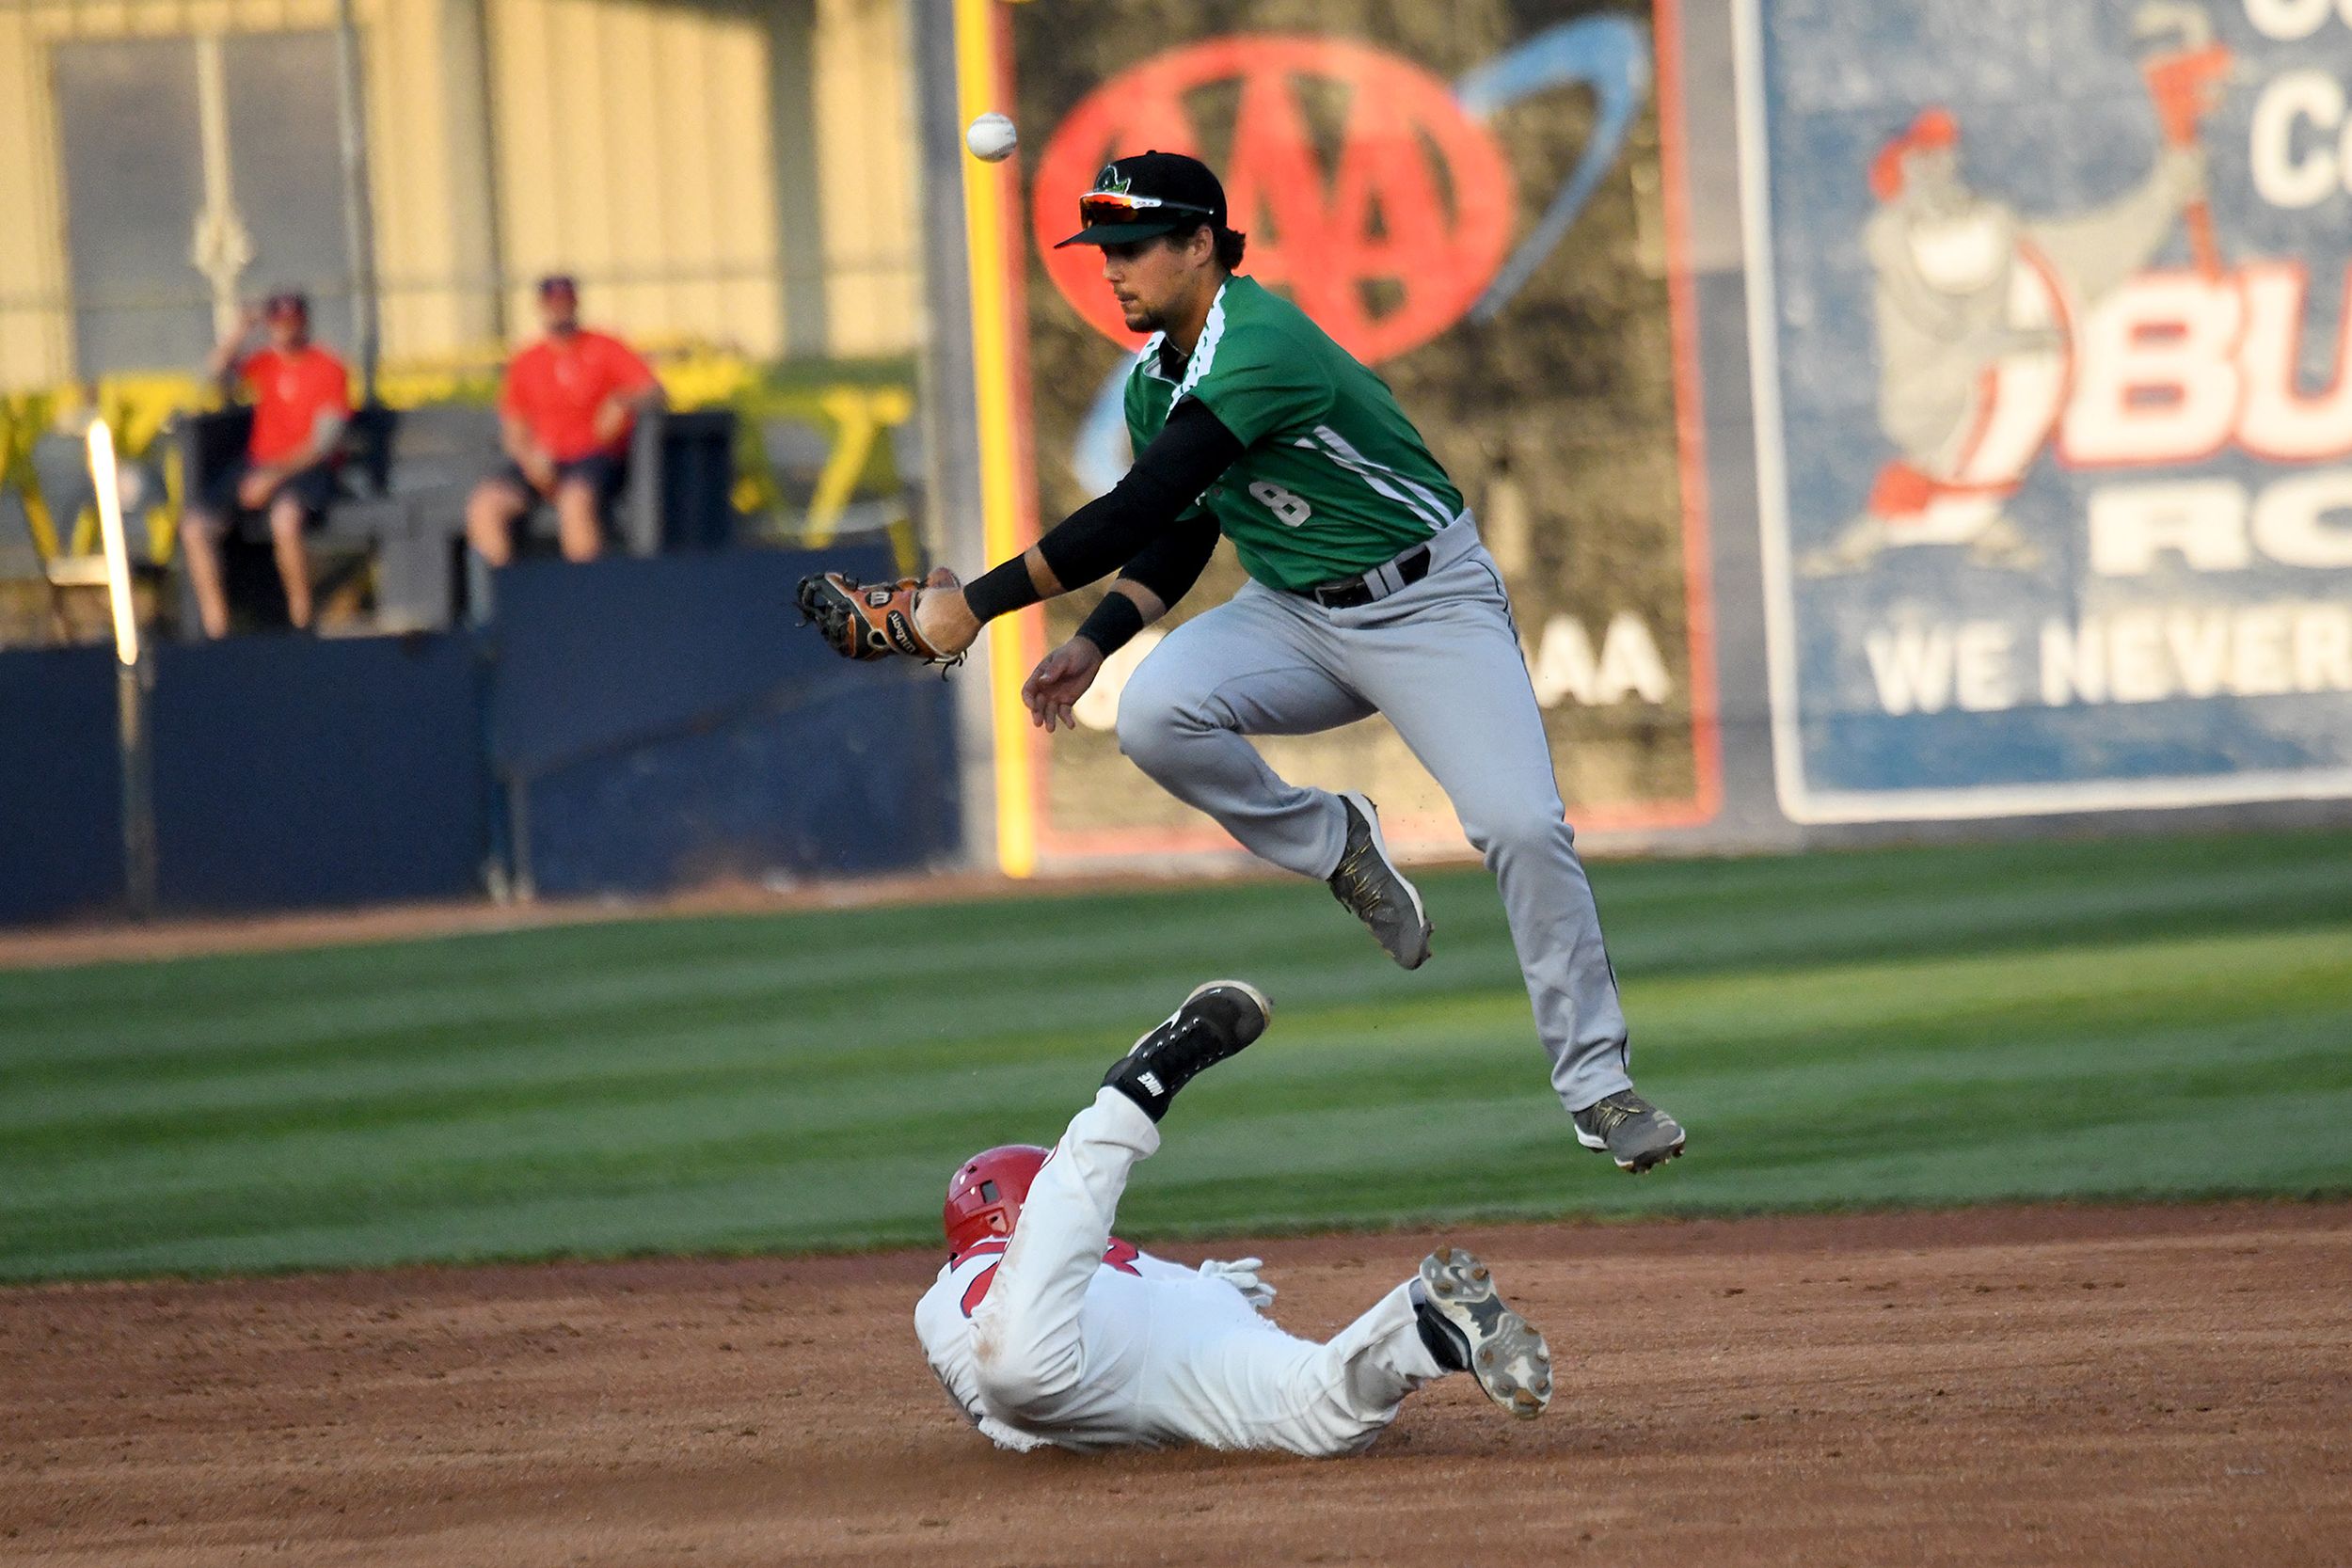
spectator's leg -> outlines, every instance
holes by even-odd
[[[601,554],[603,545],[599,493],[594,479],[582,474],[569,474],[558,483],[555,494],[560,546],[565,560],[578,562],[595,560]]]
[[[305,541],[306,510],[302,499],[293,494],[291,485],[282,487],[270,502],[268,515],[277,566],[284,587],[290,622],[297,629],[309,629],[313,616],[311,580]]]
[[[220,542],[229,523],[224,513],[192,507],[185,513],[181,531],[181,546],[185,554],[190,583],[193,588],[204,634],[212,640],[228,635],[229,614],[223,574]]]
[[[466,515],[468,539],[471,547],[489,566],[501,567],[511,561],[513,550],[513,529],[516,521],[529,509],[530,499],[506,480],[494,478],[481,481],[469,498]]]

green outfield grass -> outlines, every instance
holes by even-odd
[[[1600,864],[1595,875],[1635,1033],[1637,1080],[1692,1128],[1690,1156],[1639,1181],[1577,1148],[1547,1083],[1498,903],[1483,872],[1443,871],[1423,880],[1438,930],[1436,958],[1414,975],[1395,971],[1319,886],[1302,881],[776,916],[639,921],[293,953],[0,974],[0,1279],[23,1279],[580,1254],[834,1248],[936,1241],[939,1193],[961,1155],[999,1140],[1051,1142],[1114,1054],[1201,977],[1238,974],[1270,991],[1279,1016],[1264,1042],[1189,1089],[1127,1200],[1121,1229],[1138,1237],[1493,1216],[1626,1215],[1988,1200],[2352,1192],[2352,832],[1897,850],[1793,859]]]

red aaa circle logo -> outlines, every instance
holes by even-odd
[[[1308,35],[1231,35],[1148,58],[1100,86],[1057,127],[1040,161],[1030,203],[1036,237],[1050,277],[1085,320],[1119,342],[1135,345],[1101,276],[1100,253],[1089,247],[1050,248],[1077,226],[1077,198],[1110,158],[1150,149],[1200,155],[1195,101],[1234,102],[1230,154],[1222,170],[1232,227],[1249,235],[1245,271],[1270,287],[1281,287],[1343,347],[1369,363],[1402,353],[1431,340],[1463,314],[1499,266],[1508,240],[1513,203],[1504,162],[1489,132],[1465,115],[1444,82],[1407,61],[1353,41]],[[1343,102],[1336,155],[1327,167],[1311,128],[1304,89],[1327,83]]]

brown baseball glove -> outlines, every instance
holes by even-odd
[[[867,585],[836,571],[803,578],[797,591],[797,603],[805,619],[816,626],[827,643],[845,657],[866,661],[898,656],[948,668],[963,662],[964,654],[946,655],[931,644],[915,627],[914,597],[925,585],[919,578],[906,578],[888,584]]]

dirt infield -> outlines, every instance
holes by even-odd
[[[1464,1231],[1562,1352],[1562,1402],[1539,1423],[1511,1423],[1457,1379],[1419,1395],[1371,1455],[1343,1462],[1193,1452],[1098,1457],[998,1454],[961,1424],[919,1360],[908,1312],[935,1262],[926,1256],[571,1265],[0,1291],[0,1561],[124,1565],[278,1560],[310,1564],[1149,1563],[2042,1564],[2347,1564],[2352,1546],[2352,1204],[2059,1210]],[[1414,1263],[1425,1239],[1388,1234],[1263,1243],[1289,1327],[1327,1334]]]

